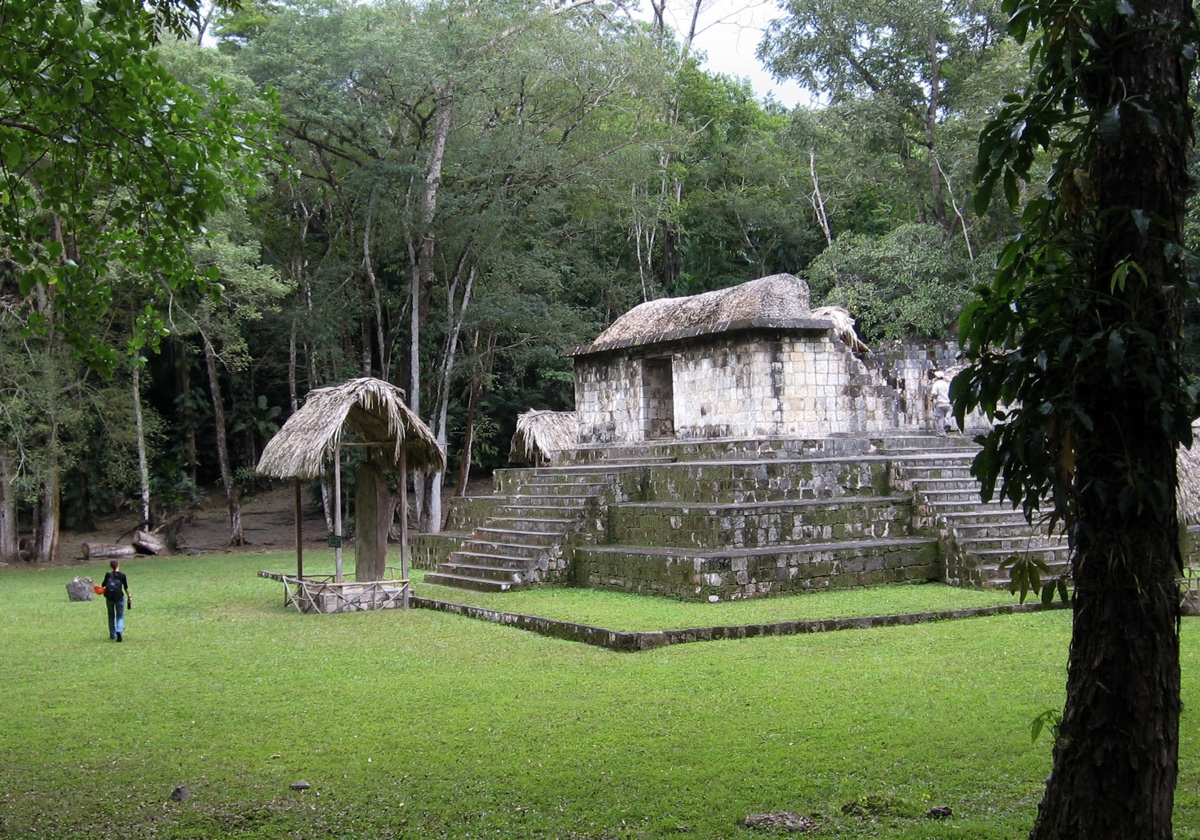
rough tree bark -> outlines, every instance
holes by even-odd
[[[1180,696],[1178,576],[1181,565],[1175,505],[1176,440],[1155,392],[1132,376],[1124,381],[1082,381],[1078,392],[1095,432],[1075,442],[1075,487],[1078,501],[1073,632],[1063,719],[1054,750],[1054,765],[1032,836],[1036,840],[1119,838],[1123,840],[1170,840],[1178,760]],[[1191,134],[1186,75],[1181,62],[1180,32],[1161,22],[1190,24],[1192,12],[1187,0],[1141,0],[1134,15],[1114,14],[1104,30],[1105,70],[1083,78],[1083,96],[1095,113],[1119,116],[1119,131],[1097,139],[1088,169],[1099,212],[1090,291],[1098,303],[1093,316],[1114,326],[1131,322],[1152,338],[1128,349],[1142,355],[1131,362],[1147,371],[1178,356],[1182,310],[1172,279],[1180,274],[1173,245],[1181,244]],[[1137,263],[1141,278],[1131,272],[1123,288],[1112,280],[1127,262]],[[1157,119],[1143,118],[1130,104],[1138,99],[1155,107]],[[1129,491],[1139,487],[1159,490],[1157,498],[1134,498]]]

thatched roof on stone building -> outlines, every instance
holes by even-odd
[[[290,417],[265,448],[257,467],[258,473],[279,478],[313,478],[320,475],[347,433],[354,435],[382,465],[393,469],[399,466],[401,450],[405,451],[406,464],[409,469],[441,471],[445,469],[445,457],[430,429],[405,403],[403,391],[382,380],[371,378],[358,378],[338,386],[316,389],[310,392],[303,407]]]
[[[1193,433],[1196,441],[1190,449],[1181,446],[1177,453],[1177,473],[1178,481],[1176,494],[1177,504],[1177,514],[1182,524],[1189,525],[1200,525],[1200,422],[1193,422]]]
[[[685,297],[660,299],[641,304],[619,318],[590,345],[569,351],[567,355],[582,355],[621,348],[653,344],[695,336],[752,328],[831,329],[829,319],[816,317],[810,308],[808,286],[802,279],[790,274],[775,274],[726,289]]]
[[[575,413],[531,409],[520,415],[517,420],[516,430],[511,442],[509,460],[513,463],[525,463],[536,465],[552,463],[560,452],[575,446],[578,441],[578,421]]]

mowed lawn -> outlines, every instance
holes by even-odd
[[[1049,766],[1050,741],[1030,742],[1029,723],[1039,712],[1061,706],[1071,619],[1066,611],[942,622],[894,628],[683,645],[626,655],[427,610],[308,617],[282,608],[282,586],[255,576],[258,569],[288,570],[289,554],[128,560],[134,603],[124,644],[108,641],[103,603],[68,603],[64,584],[77,574],[101,578],[106,565],[0,570],[0,613],[5,617],[0,678],[0,837],[246,838],[751,838],[765,835],[738,825],[748,813],[795,809],[818,820],[821,838],[1018,838],[1029,829]],[[818,594],[753,603],[698,606],[585,591],[506,595],[510,609],[632,630],[949,608],[1007,601],[1008,596],[910,585],[897,590]],[[1200,619],[1183,624],[1184,719],[1176,816],[1176,837],[1200,839]],[[950,806],[954,816],[938,822],[923,817],[932,806]],[[420,594],[451,599],[453,591],[422,585]],[[190,798],[170,800],[177,786],[188,786]],[[323,555],[305,559],[314,570],[329,563]]]

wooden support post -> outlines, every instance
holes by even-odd
[[[335,449],[334,465],[335,469],[334,486],[335,513],[334,518],[335,570],[335,582],[343,583],[342,529],[340,452],[341,451],[340,443]]]
[[[406,448],[402,447],[400,451],[400,522],[401,544],[401,577],[404,582],[403,601],[403,608],[407,609],[409,605],[409,537],[408,533],[407,472],[407,459]]]
[[[294,497],[295,531],[297,570],[297,577],[303,578],[303,562],[302,489],[301,480],[297,476],[294,480]]]

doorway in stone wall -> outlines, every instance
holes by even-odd
[[[647,358],[642,360],[642,394],[644,429],[645,439],[650,440],[672,439],[675,435],[672,358]]]

